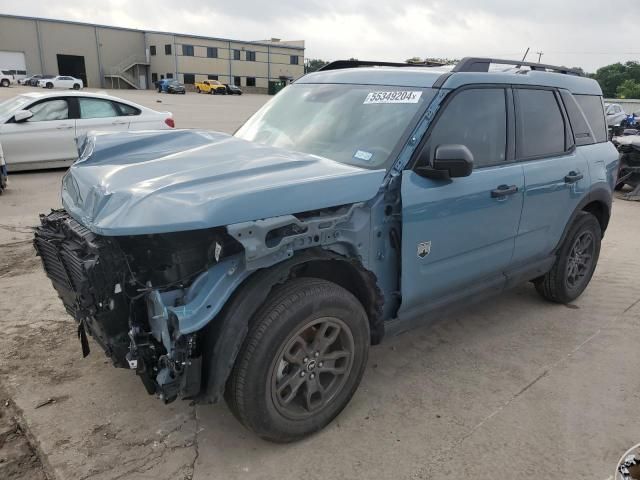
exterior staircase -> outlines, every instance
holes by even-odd
[[[147,58],[138,56],[132,56],[119,63],[119,64],[111,68],[105,70],[104,74],[105,78],[118,80],[118,84],[121,81],[135,89],[147,88],[147,85],[141,85],[139,77],[140,67],[145,67],[149,65],[149,62]]]

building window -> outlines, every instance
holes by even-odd
[[[256,81],[255,77],[247,77],[246,80],[246,86],[253,87],[257,86],[256,85]]]
[[[170,44],[165,44],[165,55],[171,55],[172,53],[172,45]]]
[[[215,47],[207,47],[207,57],[210,58],[218,58],[218,49]]]
[[[193,85],[195,82],[195,74],[190,74],[186,73],[182,76],[184,76],[184,84],[189,84]]]
[[[185,56],[194,56],[194,47],[193,45],[189,45],[183,44],[182,47],[182,55]]]
[[[208,80],[218,80],[218,75],[208,75]]]
[[[234,76],[233,79],[234,85],[239,87],[240,85],[241,87],[241,77],[237,76]]]
[[[240,60],[240,50],[233,50],[233,60]]]
[[[167,79],[173,79],[173,73],[167,73],[166,76]]]
[[[151,75],[151,79],[152,83],[156,83],[158,80],[158,74],[156,73],[152,73]]]
[[[299,63],[299,56],[295,55],[291,55],[290,58],[290,64],[294,65],[298,65]]]
[[[151,56],[155,56],[156,54],[156,47],[157,46],[153,45],[149,47],[149,51]]]
[[[246,60],[249,61],[256,61],[256,52],[254,51],[247,51],[245,52]]]

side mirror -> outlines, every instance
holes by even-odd
[[[21,123],[26,121],[32,117],[33,117],[33,113],[31,111],[27,110],[20,110],[15,113],[14,117],[14,121],[17,123]]]
[[[466,146],[457,144],[447,144],[436,147],[435,154],[430,166],[424,166],[416,168],[416,173],[427,178],[438,179],[445,179],[469,176],[473,170],[473,154]]]

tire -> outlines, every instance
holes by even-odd
[[[196,88],[196,93],[200,94],[201,93],[203,92],[197,87]]]
[[[324,280],[309,278],[296,278],[275,289],[254,317],[246,338],[236,360],[225,390],[225,398],[230,409],[243,425],[264,439],[280,443],[293,442],[320,430],[334,419],[348,403],[358,386],[365,370],[370,340],[368,318],[361,304],[350,292],[335,284]],[[323,387],[322,393],[317,388],[318,384]],[[330,367],[322,365],[333,361]]]
[[[548,273],[534,281],[536,289],[541,296],[548,300],[558,303],[567,304],[580,296],[589,283],[597,264],[600,251],[602,232],[600,225],[596,217],[589,213],[583,211],[573,223],[557,254],[556,262]],[[586,265],[584,264],[586,256],[590,258]]]
[[[80,89],[80,85],[76,83],[76,84],[73,85],[73,89],[75,90],[79,90]]]
[[[9,80],[5,79],[3,79],[0,84],[3,87],[9,87],[10,85],[10,84]]]
[[[53,83],[50,82],[46,84],[46,88],[51,89],[53,89]]]

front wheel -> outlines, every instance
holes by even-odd
[[[245,426],[264,439],[277,442],[290,442],[300,439],[321,429],[333,420],[348,403],[358,386],[365,370],[370,340],[368,318],[360,302],[349,292],[336,284],[320,279],[298,278],[276,288],[257,313],[236,361],[226,389],[225,396],[230,409]]]
[[[74,90],[78,90],[80,89],[80,85],[78,84],[74,84],[73,87]]]
[[[52,85],[54,84],[50,82],[46,84],[46,88],[51,89],[52,89],[54,85]]]
[[[548,273],[534,281],[537,292],[548,300],[559,303],[568,303],[580,296],[590,281],[596,267],[600,251],[602,232],[599,222],[592,214],[583,211],[573,223],[558,252],[556,261]]]
[[[3,79],[0,84],[3,87],[9,87],[10,85],[10,84],[9,80],[5,79]]]

